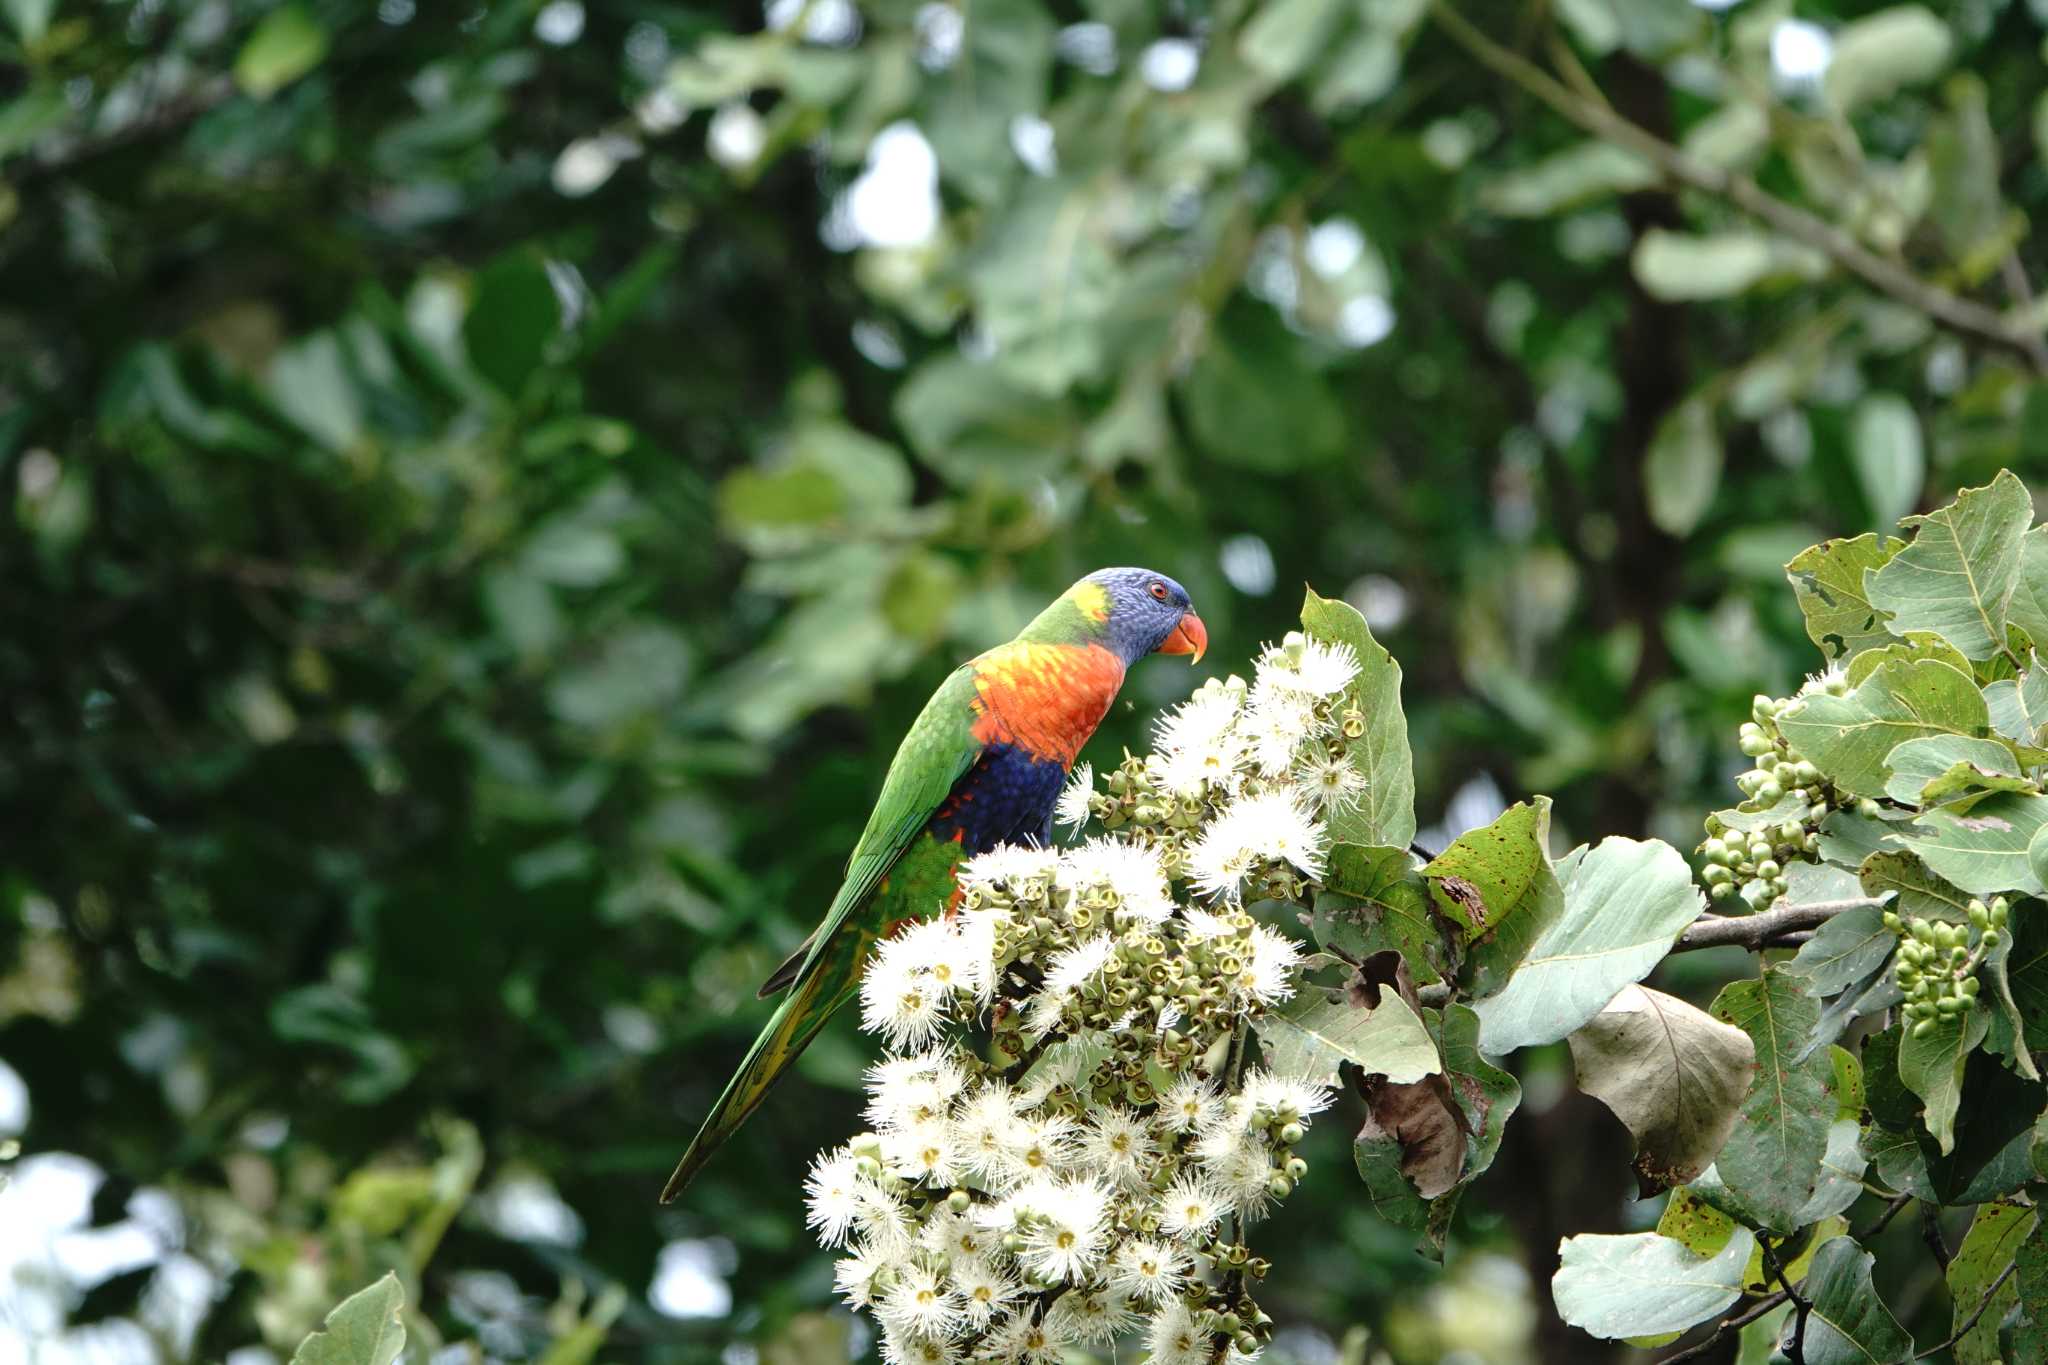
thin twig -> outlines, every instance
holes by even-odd
[[[1876,898],[1861,897],[1785,906],[1744,916],[1704,915],[1681,934],[1672,951],[1684,951],[1731,945],[1756,950],[1780,944],[1787,935],[1814,929],[1840,913],[1885,904]]]
[[[1986,1291],[1974,1312],[1948,1339],[1916,1355],[1915,1360],[1926,1359],[1954,1346],[1973,1329],[1989,1308],[1994,1298],[2007,1281],[2016,1272],[2017,1260],[2006,1267]]]
[[[1921,1208],[1921,1227],[1923,1239],[1944,1273],[1952,1260],[1952,1254],[1946,1243],[1939,1224],[1938,1211],[1933,1204],[1923,1204]]]
[[[1677,1365],[1681,1362],[1696,1359],[1708,1352],[1729,1330],[1739,1330],[1764,1316],[1787,1301],[1787,1294],[1783,1291],[1777,1291],[1759,1300],[1739,1314],[1722,1320],[1711,1334],[1699,1342],[1658,1361],[1656,1365]]]
[[[1866,1229],[1852,1230],[1851,1235],[1860,1244],[1884,1229],[1898,1212],[1914,1198],[1911,1194],[1903,1193],[1892,1198],[1879,1216]]]
[[[1778,1247],[1766,1236],[1759,1236],[1759,1243],[1765,1264],[1795,1308],[1796,1318],[1795,1328],[1786,1346],[1786,1354],[1792,1365],[1806,1365],[1804,1350],[1805,1335],[1811,1311],[1811,1303],[1794,1289],[1789,1279]]]
[[[1588,99],[1526,59],[1493,41],[1445,0],[1434,0],[1431,10],[1446,33],[1485,67],[1513,82],[1586,132],[1645,158],[1675,182],[1725,200],[1787,236],[1817,250],[1878,291],[1912,307],[1951,331],[2017,354],[2041,373],[2048,374],[2048,343],[2037,333],[2008,322],[2003,314],[1934,285],[1877,254],[1837,226],[1766,191],[1751,178],[1698,159],[1610,109]]]

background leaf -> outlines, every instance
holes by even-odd
[[[327,1315],[323,1328],[310,1334],[292,1355],[292,1365],[393,1365],[404,1347],[407,1335],[400,1319],[405,1294],[395,1275],[390,1273],[345,1299]]]

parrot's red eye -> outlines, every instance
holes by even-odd
[[[1149,591],[1156,599],[1164,601],[1168,596],[1168,591],[1163,583],[1155,581],[1150,586]]]

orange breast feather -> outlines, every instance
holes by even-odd
[[[1123,681],[1124,666],[1116,654],[1103,646],[1013,642],[990,651],[975,661],[974,736],[985,743],[1005,743],[1020,747],[1035,757],[1070,765],[1111,705]]]

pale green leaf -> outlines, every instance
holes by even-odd
[[[2048,727],[2048,668],[2040,667],[2037,655],[2029,654],[2027,668],[2017,678],[1993,681],[1985,686],[1984,694],[1991,723],[1997,733],[2023,746],[2033,747],[2042,743],[2044,727]]]
[[[56,0],[6,0],[1,6],[24,44],[34,45],[47,33],[51,16],[55,10]]]
[[[2008,610],[2008,622],[2024,631],[2036,648],[2048,648],[2048,524],[2031,528],[2022,536],[2020,569]]]
[[[1849,658],[1844,676],[1852,688],[1861,684],[1873,672],[1887,662],[1895,660],[1908,662],[1929,659],[1948,664],[1966,675],[1974,675],[1974,666],[1969,660],[1939,635],[1929,631],[1913,631],[1885,645],[1862,650]]]
[[[1865,571],[1865,594],[1874,606],[1891,614],[1890,628],[1899,635],[1911,630],[1932,630],[1971,659],[1988,659],[2006,647],[2006,615],[2019,578],[2021,541],[2033,514],[2025,485],[2008,470],[2001,470],[1990,485],[1962,491],[1952,504],[1926,516],[1907,519],[1903,524],[1917,529],[1912,543],[1880,568]]]
[[[1240,34],[1237,51],[1250,68],[1275,84],[1290,79],[1323,53],[1345,8],[1339,0],[1272,0],[1256,9]]]
[[[1874,392],[1860,400],[1852,417],[1850,439],[1852,461],[1862,490],[1878,527],[1890,527],[1911,511],[1919,498],[1927,467],[1918,419],[1909,403],[1894,393]]]
[[[1867,905],[1829,917],[1789,963],[1782,964],[1779,970],[1804,980],[1807,992],[1817,998],[1837,994],[1886,961],[1896,944],[1896,937],[1883,926],[1883,908]]]
[[[1886,793],[1893,799],[1908,805],[1927,805],[1972,786],[1987,790],[2024,790],[2030,785],[2020,774],[2009,747],[1995,740],[1967,738],[1955,735],[1941,735],[1905,741],[1895,747],[1884,762],[1891,775],[1886,782]]]
[[[1340,1062],[1354,1063],[1366,1074],[1380,1074],[1396,1084],[1415,1081],[1442,1070],[1436,1047],[1417,1014],[1393,991],[1382,991],[1377,1005],[1369,1009],[1311,988],[1266,1014],[1257,1026],[1265,1065],[1277,1074],[1338,1085]]]
[[[1724,1312],[1739,1297],[1746,1267],[1756,1245],[1747,1228],[1737,1228],[1721,1251],[1709,1259],[1696,1256],[1677,1240],[1652,1232],[1623,1235],[1584,1234],[1566,1239],[1561,1248],[1561,1263],[1552,1280],[1552,1294],[1559,1313],[1566,1321],[1594,1336],[1615,1339],[1681,1331]]]
[[[1535,161],[1504,172],[1481,186],[1478,200],[1488,211],[1506,217],[1531,218],[1548,216],[1604,196],[1635,191],[1656,183],[1656,171],[1647,161],[1604,140],[1589,139]]]
[[[1904,740],[1943,734],[1982,738],[1989,726],[1983,696],[1970,676],[1936,660],[1886,662],[1846,696],[1814,692],[1780,715],[1777,724],[1789,743],[1817,766],[1839,787],[1857,795],[1875,798],[1885,796],[1886,758]]]
[[[1672,996],[1631,984],[1568,1040],[1580,1089],[1604,1102],[1630,1130],[1636,1141],[1636,1168],[1647,1184],[1658,1187],[1689,1182],[1713,1162],[1728,1137],[1755,1074],[1755,1048],[1749,1035]]]
[[[1874,13],[1844,26],[1834,36],[1832,56],[1822,81],[1823,93],[1837,109],[1848,112],[1888,96],[1909,85],[1927,82],[1947,67],[1954,43],[1948,26],[1922,5],[1901,5]]]
[[[1685,861],[1675,850],[1659,841],[1638,842],[1614,836],[1587,851],[1563,882],[1563,914],[1543,929],[1501,991],[1477,1002],[1483,1048],[1494,1055],[1562,1039],[1598,1014],[1625,987],[1641,980],[1663,959],[1680,932],[1706,908]]]
[[[1644,461],[1645,494],[1651,519],[1660,529],[1675,537],[1685,537],[1696,527],[1711,505],[1719,485],[1724,453],[1710,402],[1696,397],[1679,405],[1659,426]]]
[[[399,1316],[404,1304],[404,1292],[395,1274],[388,1274],[342,1301],[327,1315],[323,1327],[306,1336],[292,1356],[290,1365],[392,1365],[405,1345],[406,1333]]]
[[[1984,897],[2010,891],[2041,895],[2044,884],[2029,857],[2029,844],[2048,821],[2048,796],[2028,793],[1997,793],[1980,802],[1965,813],[1939,808],[1923,813],[1908,830],[1893,837],[1919,857],[1931,871],[1971,895]]]
[[[1692,235],[1651,227],[1639,240],[1631,259],[1635,276],[1649,295],[1667,301],[1718,299],[1738,294],[1767,279],[1782,276],[1812,280],[1826,274],[1827,260],[1813,249],[1757,231],[1734,230],[1708,235]]]

